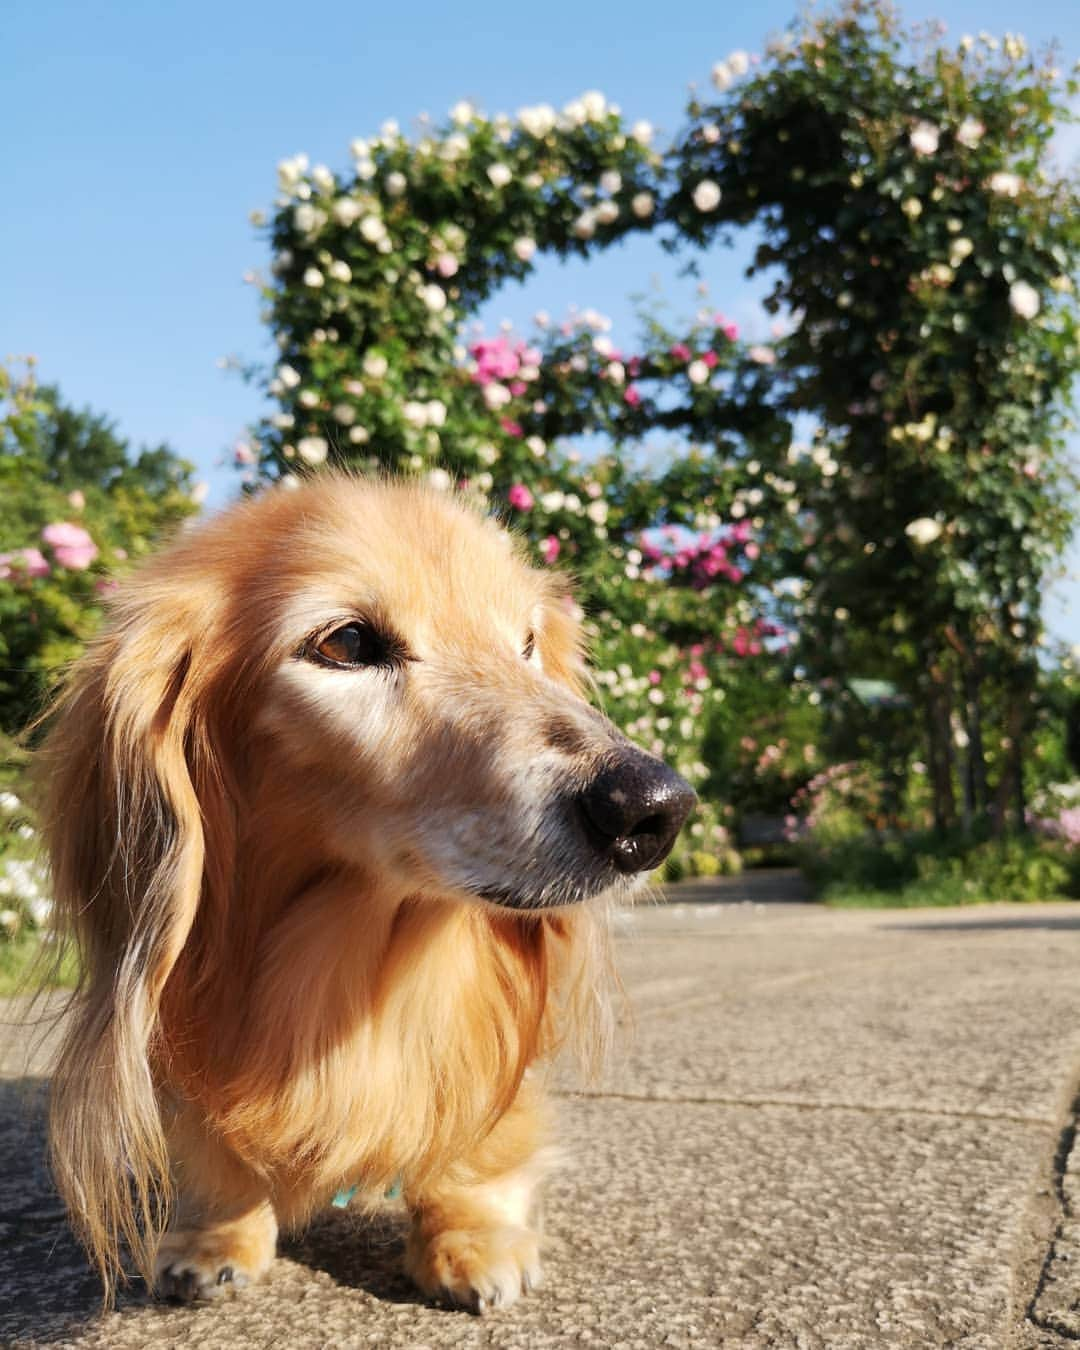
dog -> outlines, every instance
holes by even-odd
[[[402,482],[337,475],[268,490],[187,531],[119,588],[105,630],[75,667],[40,752],[47,775],[42,828],[50,852],[57,914],[75,942],[82,970],[52,1085],[50,1127],[52,1169],[76,1230],[101,1273],[107,1305],[123,1272],[121,1246],[159,1295],[191,1301],[257,1281],[273,1260],[279,1227],[294,1228],[343,1191],[364,1207],[399,1189],[411,1218],[405,1265],[422,1292],[477,1311],[509,1304],[541,1277],[533,1198],[550,1150],[540,1064],[568,1039],[595,1046],[603,1034],[607,961],[605,907],[628,898],[669,851],[696,798],[680,776],[632,744],[589,705],[577,613],[558,574],[529,566],[521,544],[462,497]]]

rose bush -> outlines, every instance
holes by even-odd
[[[648,124],[630,123],[599,93],[490,118],[466,102],[409,137],[394,122],[353,146],[347,175],[297,157],[282,162],[270,236],[274,262],[262,295],[282,360],[264,381],[280,407],[243,448],[242,462],[288,484],[296,474],[334,462],[415,473],[478,493],[531,538],[539,560],[576,573],[608,706],[644,742],[671,759],[722,806],[774,780],[768,799],[796,792],[816,770],[807,748],[842,754],[850,676],[884,677],[898,688],[917,731],[882,768],[893,817],[915,754],[926,760],[936,823],[951,824],[960,790],[964,823],[1021,806],[1043,585],[1072,523],[1063,402],[1080,357],[1071,288],[1079,244],[1075,184],[1052,172],[1047,148],[1077,86],[1013,38],[942,45],[942,33],[904,34],[886,7],[854,3],[772,41],[764,60],[736,51],[712,71],[717,98],[691,97],[686,130],[662,153]],[[777,269],[768,307],[782,317],[778,343],[745,345],[725,316],[705,310],[676,332],[652,320],[635,341],[617,343],[603,317],[588,309],[526,335],[468,332],[468,318],[508,279],[523,279],[542,252],[586,255],[635,231],[656,230],[670,249],[710,245],[734,225],[763,226],[756,267]],[[764,688],[766,672],[792,678],[791,710],[814,689],[825,698],[829,736],[737,735],[722,706],[741,687]],[[807,443],[791,442],[791,418],[805,412],[815,419]]]

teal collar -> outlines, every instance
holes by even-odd
[[[331,1202],[334,1207],[346,1209],[359,1188],[359,1183],[343,1189],[336,1192]],[[384,1199],[393,1200],[400,1198],[402,1194],[402,1180],[400,1176],[384,1191]]]

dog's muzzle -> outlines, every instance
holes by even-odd
[[[670,852],[679,832],[697,801],[696,793],[684,779],[660,761],[638,750],[630,750],[603,770],[578,797],[577,804],[594,847],[621,873],[630,874],[657,867]]]

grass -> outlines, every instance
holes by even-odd
[[[0,941],[0,998],[32,992],[42,985],[54,988],[72,988],[77,981],[77,968],[70,948],[65,954],[58,971],[53,969],[52,952],[39,930],[25,929],[13,939]]]
[[[995,839],[913,832],[889,837],[850,839],[804,849],[802,864],[819,901],[838,908],[901,908],[955,906],[989,902],[1039,902],[1080,898],[1080,855],[1052,841],[1027,835]]]

